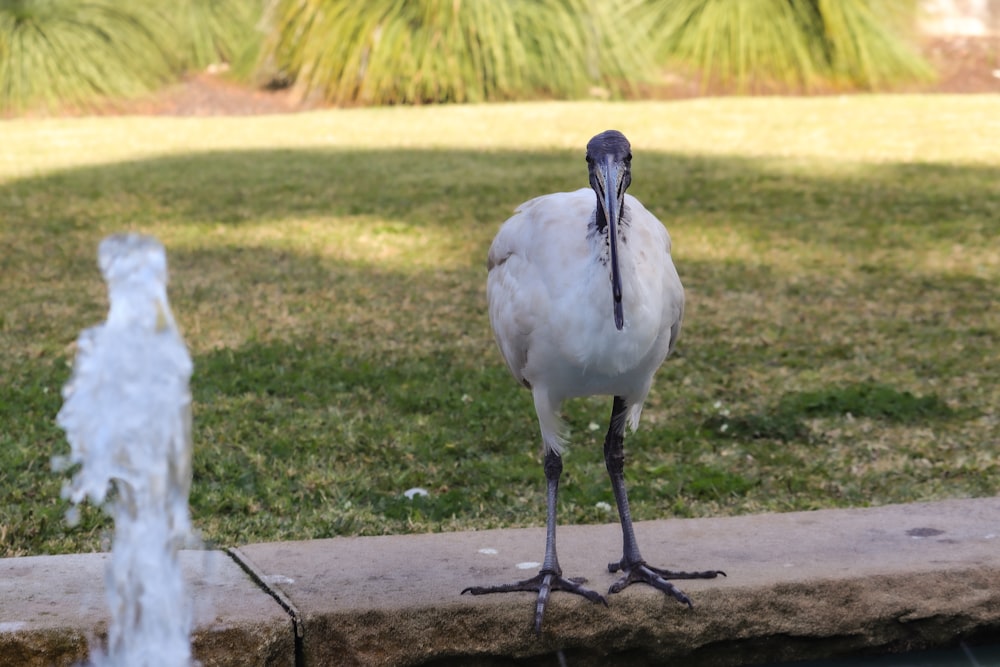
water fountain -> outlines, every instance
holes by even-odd
[[[93,665],[104,667],[186,667],[193,664],[190,639],[192,616],[177,553],[192,537],[187,501],[191,482],[191,401],[188,383],[193,366],[169,307],[166,291],[167,267],[164,247],[155,239],[135,233],[108,237],[99,245],[99,265],[108,286],[110,306],[107,321],[80,333],[73,375],[63,390],[64,404],[57,418],[71,446],[71,455],[55,463],[57,468],[79,464],[79,468],[62,493],[76,505],[85,500],[105,505],[114,518],[113,546],[106,574],[107,597],[111,613],[107,650],[91,650]],[[77,507],[67,513],[72,524]]]

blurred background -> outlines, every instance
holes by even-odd
[[[0,5],[0,113],[7,115],[112,111],[190,114],[284,111],[330,105],[372,105],[555,99],[659,99],[733,93],[825,93],[849,91],[1000,92],[999,0],[516,0],[500,3],[479,0],[181,0],[168,6],[155,0],[1,0]]]

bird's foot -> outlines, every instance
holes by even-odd
[[[515,583],[492,586],[472,586],[463,590],[462,594],[468,593],[475,595],[521,591],[538,593],[534,624],[534,632],[540,635],[545,610],[551,591],[563,591],[573,593],[584,597],[592,602],[601,603],[607,606],[607,600],[600,594],[581,585],[587,581],[583,577],[563,578],[560,573],[549,570],[542,570],[535,577]]]
[[[609,595],[620,592],[633,583],[645,583],[670,595],[681,603],[692,607],[693,605],[689,597],[668,580],[675,579],[712,579],[720,575],[726,576],[725,572],[718,570],[712,570],[697,572],[674,571],[652,567],[640,560],[630,564],[624,560],[610,563],[608,567],[609,572],[623,571],[624,575],[609,587]]]

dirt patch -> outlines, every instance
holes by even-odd
[[[929,92],[952,93],[1000,93],[1000,37],[987,38],[965,37],[929,41],[924,50],[925,56],[938,73],[938,80],[929,87]]]
[[[209,73],[202,73],[188,77],[145,98],[116,103],[97,112],[103,114],[190,116],[238,115],[279,114],[307,110],[307,106],[300,103],[289,89],[259,89],[234,83],[223,76]]]

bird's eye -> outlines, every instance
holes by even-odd
[[[632,159],[632,154],[630,153],[629,152],[625,158],[625,162],[630,163]]]

